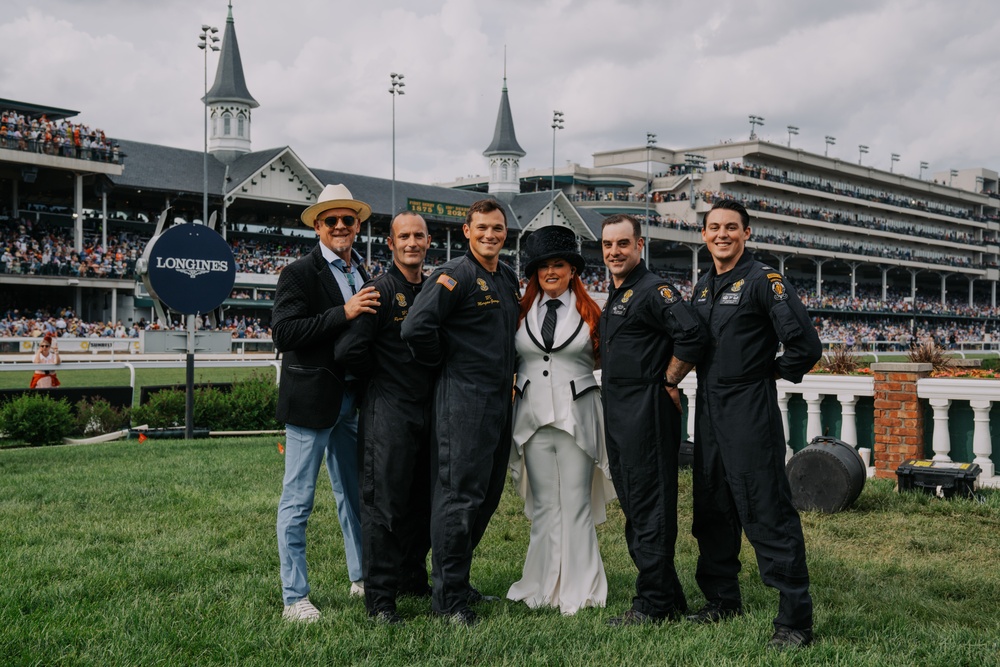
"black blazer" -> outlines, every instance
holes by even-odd
[[[349,325],[344,308],[345,300],[318,243],[310,253],[285,267],[279,276],[272,318],[272,335],[276,348],[282,355],[280,382],[276,418],[283,423],[310,428],[326,428],[336,424],[344,391],[344,369],[334,361],[334,344],[338,335]],[[359,286],[368,279],[359,255],[354,253],[353,265],[360,276]]]

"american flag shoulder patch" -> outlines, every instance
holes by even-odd
[[[450,291],[452,291],[457,285],[457,281],[445,274],[441,274],[438,278],[436,282],[442,285]]]

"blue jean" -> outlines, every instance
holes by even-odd
[[[290,605],[307,596],[310,590],[307,577],[305,532],[309,516],[313,508],[316,483],[321,465],[325,456],[343,536],[349,577],[351,581],[362,580],[359,475],[357,436],[358,419],[353,393],[345,393],[338,420],[334,426],[324,429],[313,429],[286,424],[285,469],[282,494],[277,511],[277,532],[283,600],[285,605]]]

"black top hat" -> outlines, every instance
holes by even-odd
[[[561,258],[567,261],[575,268],[578,275],[582,272],[585,266],[584,259],[577,249],[576,236],[573,231],[566,227],[551,225],[539,229],[530,235],[525,243],[525,249],[527,256],[527,261],[525,265],[525,275],[529,279],[536,271],[540,263],[546,260],[554,258]]]

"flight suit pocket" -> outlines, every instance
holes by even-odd
[[[627,502],[622,502],[623,509],[633,529],[636,539],[644,551],[660,555],[665,555],[662,536],[667,534],[666,515],[664,504],[663,491],[660,487],[657,463],[654,455],[647,465],[623,465],[624,471]],[[619,501],[625,500],[619,490]]]
[[[740,490],[734,489],[733,495],[739,507],[744,531],[752,544],[781,539],[781,535],[775,529],[780,523],[778,519],[781,506],[778,487],[774,482],[774,474],[766,470],[755,470],[740,475]]]

